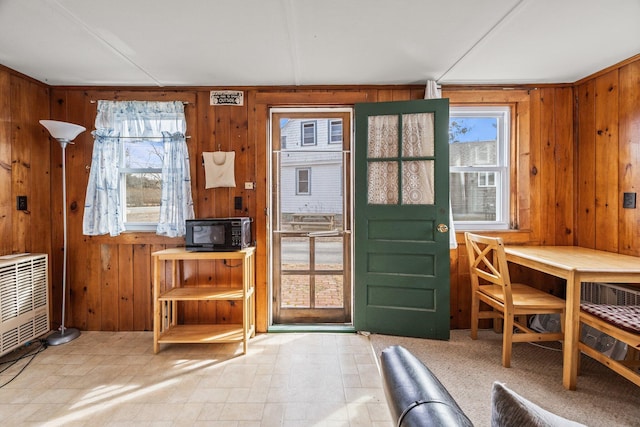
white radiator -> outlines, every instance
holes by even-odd
[[[48,264],[48,258],[46,254],[23,254],[19,255],[9,255],[0,257],[0,356],[50,331],[49,324]]]

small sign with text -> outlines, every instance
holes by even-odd
[[[239,91],[226,90],[222,91],[210,91],[210,105],[229,105],[242,106],[244,102],[244,91]]]

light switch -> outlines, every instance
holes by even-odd
[[[24,211],[28,210],[27,205],[27,196],[17,196],[17,210]]]

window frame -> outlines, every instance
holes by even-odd
[[[494,179],[494,185],[486,185],[481,187],[496,187],[496,215],[494,219],[475,220],[471,221],[453,220],[455,229],[460,231],[477,230],[507,230],[511,228],[512,220],[509,215],[512,211],[511,206],[514,201],[511,192],[511,178],[513,174],[511,153],[515,136],[513,123],[515,116],[511,103],[490,105],[450,105],[450,119],[462,117],[468,118],[494,116],[498,119],[496,166],[481,165],[459,166],[449,166],[450,173],[458,173],[477,174],[478,179],[481,173],[494,172],[499,179]],[[480,186],[480,178],[477,185]]]
[[[311,167],[303,167],[299,168],[295,168],[295,179],[296,191],[296,195],[306,196],[311,195]],[[307,172],[307,181],[306,179],[307,187],[307,192],[300,192],[300,172],[305,171]]]
[[[328,144],[342,144],[343,140],[343,124],[342,119],[331,119],[327,121],[328,125]],[[340,127],[339,136],[339,140],[334,140],[333,138],[334,134],[333,129],[335,125],[337,125],[338,123]]]
[[[301,132],[300,137],[301,137],[300,146],[316,146],[317,144],[317,124],[315,120],[310,120],[306,121],[301,121],[300,124],[301,128]],[[309,143],[305,143],[305,127],[308,126],[312,126],[313,130],[313,142]]]

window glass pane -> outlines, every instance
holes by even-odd
[[[316,281],[315,286],[315,307],[320,308],[341,308],[344,306],[343,287],[344,276],[340,274],[341,275],[317,275],[315,278]]]
[[[310,194],[310,169],[297,169],[297,194]]]
[[[403,186],[402,193],[402,198],[403,204],[434,204],[434,191],[433,187],[434,179],[434,174],[433,161],[409,161],[403,162],[402,169],[403,177],[402,182]]]
[[[450,166],[494,166],[498,165],[498,121],[496,117],[479,117],[467,118],[453,117],[450,121],[449,133],[450,143]]]
[[[315,270],[342,270],[343,266],[342,262],[343,258],[343,237],[315,237]]]
[[[398,204],[399,200],[398,187],[398,162],[371,162],[367,164],[368,174],[368,181],[367,185],[368,189],[368,204]]]
[[[422,113],[418,114],[409,114],[403,115],[403,126],[402,157],[408,157],[431,156],[434,154],[434,128],[433,113]]]
[[[341,143],[342,141],[342,120],[331,120],[330,123],[330,138],[329,142],[332,143]]]
[[[451,204],[455,221],[495,221],[497,218],[497,186],[493,186],[483,185],[482,180],[486,183],[487,177],[492,176],[492,181],[499,179],[499,173],[455,172],[451,172],[450,176]]]
[[[302,145],[315,145],[315,123],[313,122],[302,123],[303,134]]]
[[[281,286],[280,290],[281,298],[281,307],[286,308],[306,308],[310,307],[310,280],[308,275],[285,275],[281,277]]]
[[[283,236],[281,242],[281,264],[280,266],[282,270],[309,270],[310,266],[309,259],[309,239],[302,237],[289,237]]]
[[[131,173],[125,175],[125,180],[126,186],[125,190],[126,208],[126,222],[151,223],[157,223],[159,219],[161,192],[161,172],[156,173]]]
[[[122,164],[124,168],[132,168],[143,169],[154,168],[161,169],[163,164],[164,154],[164,146],[162,140],[144,139],[146,140],[128,140],[124,142],[123,147],[124,152]]]
[[[368,152],[367,156],[371,158],[398,157],[398,116],[369,116],[368,121]]]

